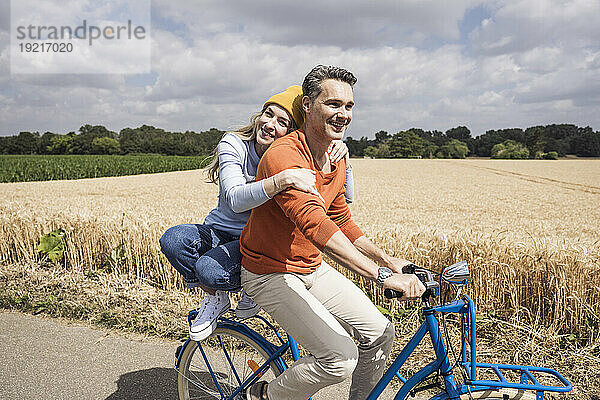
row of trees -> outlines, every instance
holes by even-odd
[[[568,124],[529,127],[524,130],[520,128],[493,130],[474,138],[468,128],[464,126],[449,129],[444,133],[436,130],[430,131],[414,128],[391,135],[385,131],[376,132],[374,140],[362,137],[359,141],[350,137],[345,140],[351,155],[355,157],[390,158],[463,158],[469,155],[498,158],[555,158],[569,154],[587,157],[600,157],[600,132],[595,132],[589,127],[583,128]]]
[[[124,128],[118,134],[101,125],[92,126],[88,124],[81,127],[78,133],[72,132],[64,135],[48,132],[41,135],[36,132],[22,132],[15,136],[7,137],[0,137],[0,154],[117,154],[150,153],[169,155],[203,155],[210,154],[216,146],[224,132],[213,128],[207,131],[197,133],[192,131],[180,132],[169,132],[152,126],[144,125],[137,128]]]
[[[392,158],[464,158],[469,155],[498,158],[555,158],[569,154],[590,157],[600,156],[600,132],[595,132],[589,127],[582,128],[574,125],[563,124],[531,127],[526,129],[515,128],[488,131],[484,134],[474,138],[468,128],[464,126],[449,129],[445,133],[414,128],[391,135],[385,131],[376,132],[374,140],[363,137],[359,140],[348,137],[345,141],[352,157]],[[213,151],[224,132],[215,128],[197,133],[192,131],[172,132],[146,125],[135,128],[123,128],[118,134],[101,125],[92,126],[88,124],[81,127],[77,133],[73,132],[64,135],[48,132],[41,135],[36,132],[22,132],[17,136],[0,137],[0,154],[116,154],[153,153],[169,155],[206,155]]]

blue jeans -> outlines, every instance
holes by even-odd
[[[188,288],[196,287],[202,285],[217,290],[236,291],[241,289],[240,275],[241,259],[239,237],[224,232],[203,224],[183,224],[169,228],[160,239],[161,250],[176,270],[181,273]]]

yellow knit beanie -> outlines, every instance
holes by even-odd
[[[298,85],[289,86],[285,91],[274,95],[267,100],[263,106],[263,110],[270,104],[276,104],[284,108],[292,117],[299,128],[304,124],[304,112],[302,106],[302,87]]]

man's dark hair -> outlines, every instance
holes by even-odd
[[[352,87],[357,82],[357,78],[352,73],[345,69],[338,67],[332,66],[316,65],[305,77],[302,85],[303,95],[308,96],[312,103],[322,91],[321,82],[327,79],[333,79],[347,83]]]

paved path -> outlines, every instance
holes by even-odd
[[[85,326],[23,314],[0,311],[0,399],[61,399],[85,399],[127,400],[140,399],[159,400],[178,399],[177,388],[177,375],[173,368],[174,353],[179,342],[153,339],[130,335],[126,337],[113,332],[95,329]],[[328,400],[347,399],[349,381],[324,389],[313,400]],[[392,399],[389,394],[381,399]]]

